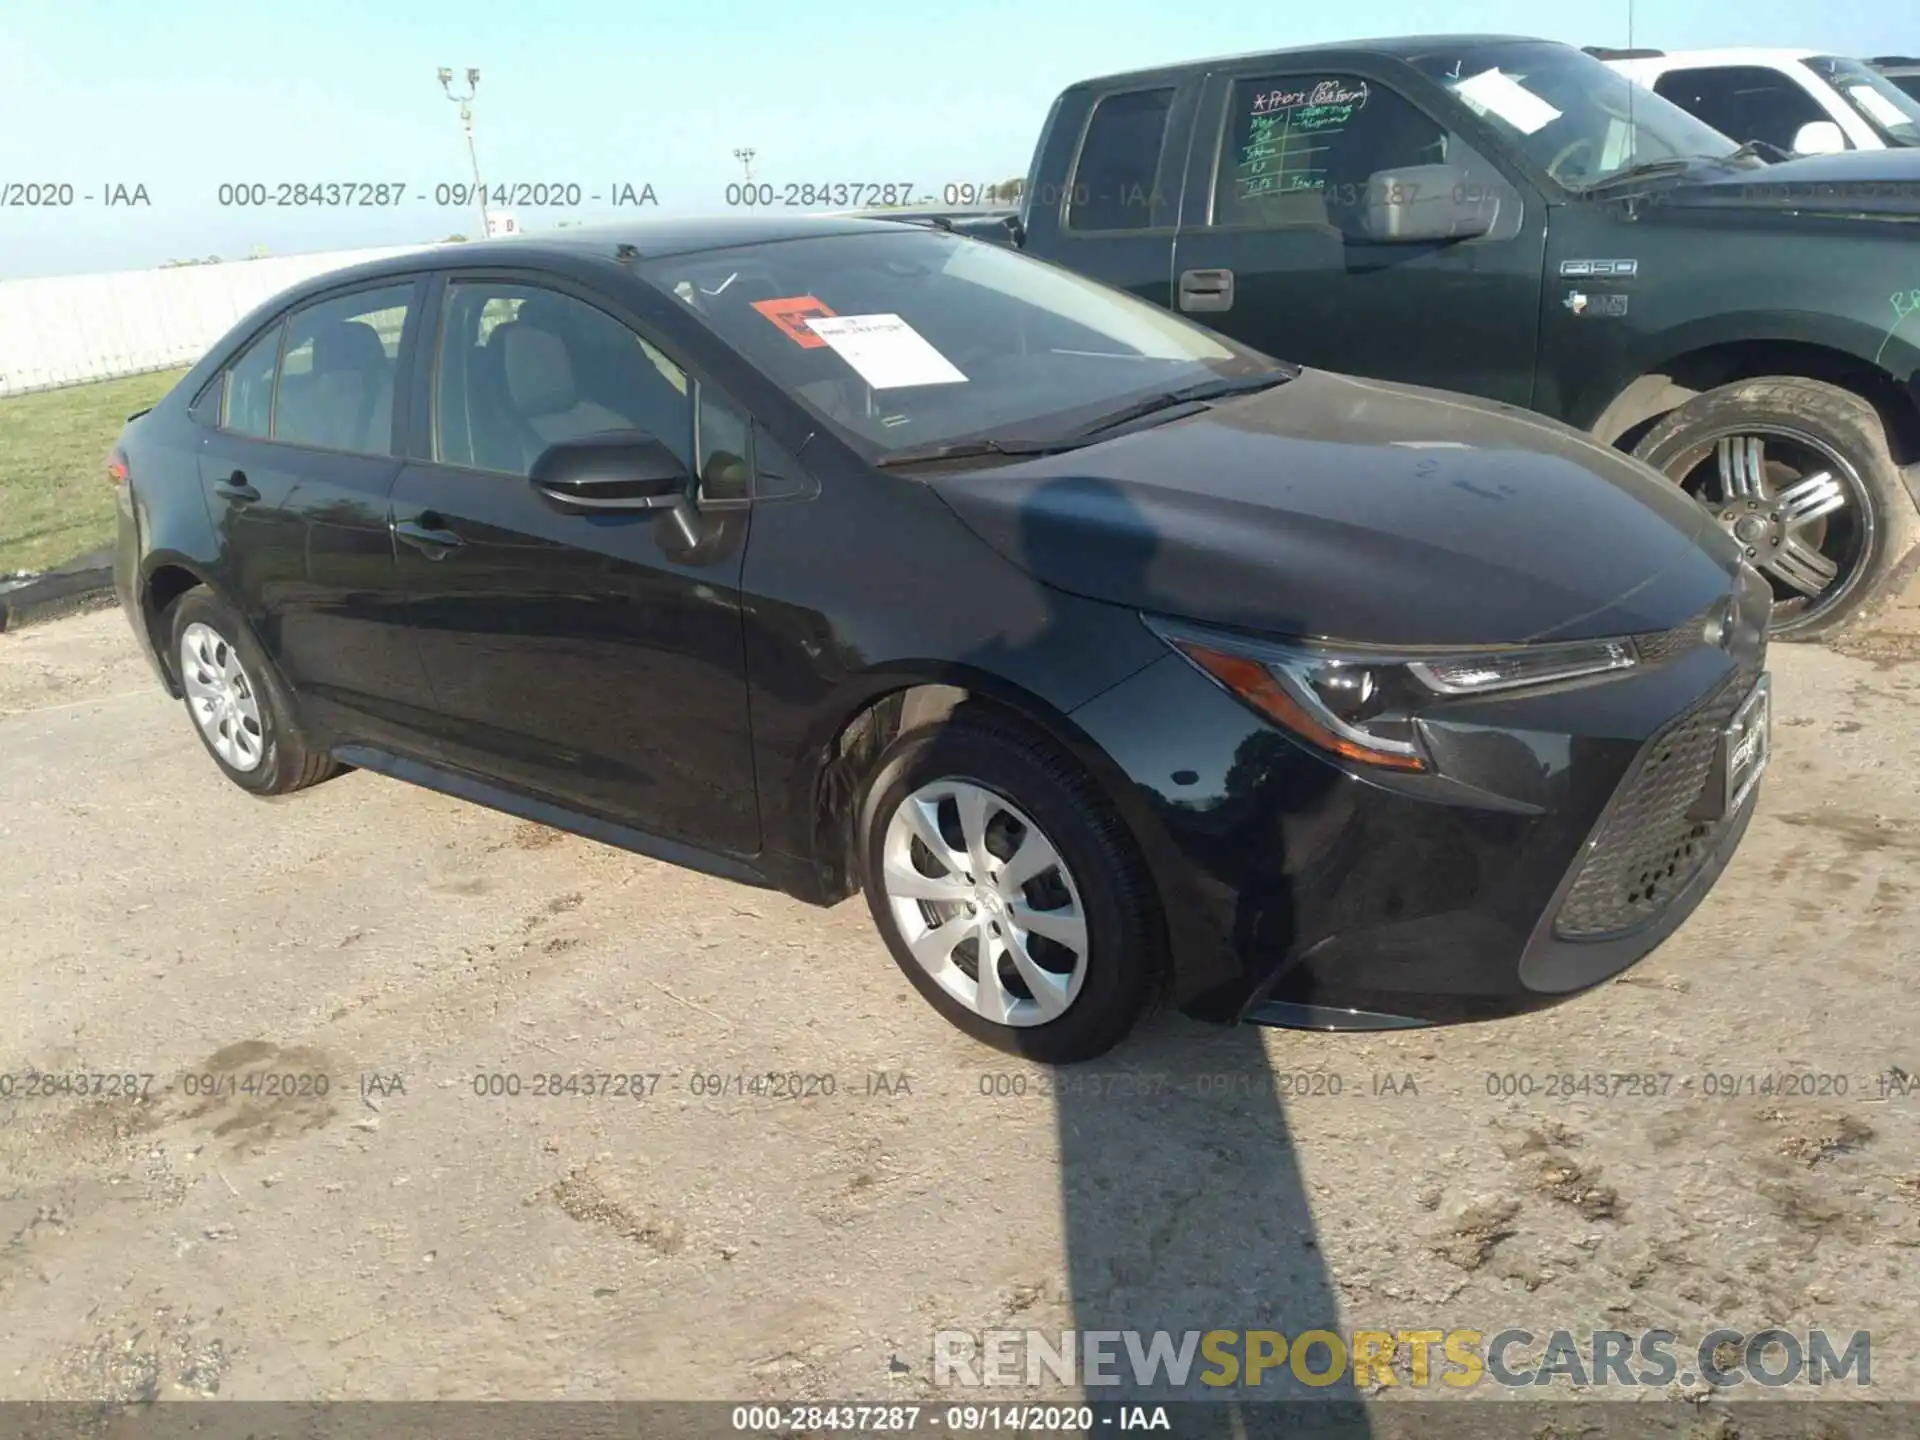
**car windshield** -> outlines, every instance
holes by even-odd
[[[1456,95],[1562,186],[1578,191],[1641,167],[1680,160],[1722,160],[1741,166],[1764,164],[1742,153],[1739,143],[1579,49],[1546,42],[1511,42],[1448,48],[1413,58],[1412,64]]]
[[[1920,102],[1880,73],[1858,60],[1839,57],[1817,57],[1806,61],[1807,65],[1829,82],[1886,144],[1903,147],[1920,146]]]
[[[1152,395],[1270,371],[1273,362],[1147,302],[990,243],[906,224],[885,230],[824,235],[658,259],[638,267],[640,275],[692,308],[723,340],[814,413],[875,457],[982,437],[1059,438]]]

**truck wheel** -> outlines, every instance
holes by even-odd
[[[881,757],[858,816],[861,875],[873,918],[900,968],[923,996],[955,1026],[989,1045],[1048,1065],[1095,1059],[1120,1042],[1157,997],[1163,968],[1163,925],[1156,892],[1131,836],[1084,773],[1023,731],[983,717],[902,734]]]
[[[1811,640],[1834,634],[1883,597],[1898,563],[1913,546],[1920,528],[1878,415],[1869,402],[1835,385],[1798,377],[1773,376],[1739,381],[1703,394],[1670,412],[1649,430],[1633,451],[1708,508],[1774,587],[1771,634],[1782,640]]]

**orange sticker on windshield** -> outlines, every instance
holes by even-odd
[[[802,348],[817,348],[825,346],[827,342],[808,328],[804,322],[813,318],[833,317],[835,313],[811,294],[752,302],[753,308],[772,322]]]

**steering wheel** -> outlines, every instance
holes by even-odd
[[[1582,136],[1574,139],[1557,152],[1546,168],[1547,174],[1555,180],[1565,182],[1560,172],[1563,165],[1576,154],[1583,150],[1592,151],[1595,147],[1595,143],[1591,138]]]

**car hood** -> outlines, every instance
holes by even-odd
[[[1391,645],[1462,645],[1596,637],[1663,629],[1700,612],[1727,589],[1736,551],[1706,513],[1650,469],[1562,425],[1510,407],[1439,392],[1309,370],[1275,389],[1080,450],[1002,466],[936,474],[927,481],[978,537],[1042,582],[1078,595],[1164,615],[1264,632]]]
[[[1750,170],[1720,172],[1710,177],[1690,178],[1658,190],[1655,198],[1664,205],[1749,209],[1785,213],[1806,211],[1829,215],[1837,213],[1892,218],[1920,219],[1920,149],[1902,148],[1799,157]]]

